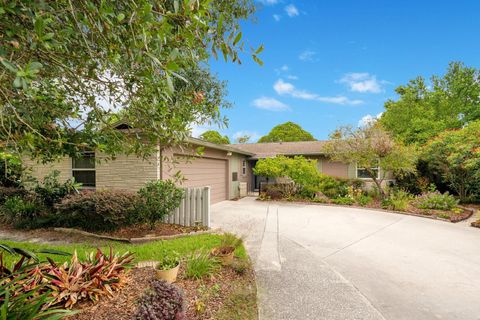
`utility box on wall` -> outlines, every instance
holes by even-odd
[[[247,182],[240,182],[239,185],[239,195],[240,197],[244,197],[247,196]]]

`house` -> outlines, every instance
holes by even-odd
[[[259,159],[280,155],[291,156],[300,155],[317,160],[318,170],[327,175],[344,178],[357,178],[369,180],[364,170],[355,165],[331,161],[322,150],[327,141],[285,142],[220,145],[193,138],[188,138],[186,147],[166,147],[158,146],[157,153],[146,159],[142,159],[131,155],[120,155],[110,161],[103,161],[107,156],[98,152],[85,152],[82,158],[76,159],[64,158],[50,164],[41,164],[25,158],[24,165],[31,170],[31,174],[39,180],[54,170],[60,171],[60,180],[66,180],[73,177],[86,188],[103,189],[118,189],[136,191],[149,181],[154,180],[164,180],[174,177],[177,172],[181,172],[183,179],[181,186],[186,187],[196,187],[211,186],[211,204],[240,196],[240,184],[246,186],[247,192],[259,191],[261,181],[267,181],[267,178],[254,175],[253,168]],[[200,147],[202,152],[198,153]],[[380,175],[380,170],[376,168]]]

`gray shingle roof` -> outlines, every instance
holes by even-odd
[[[238,144],[231,144],[232,147],[249,152],[255,154],[254,158],[261,158],[272,157],[278,155],[317,155],[324,154],[323,149],[325,145],[328,141],[324,140],[322,141],[313,141],[291,142],[284,142],[262,143]]]

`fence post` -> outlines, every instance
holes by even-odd
[[[202,197],[204,208],[203,213],[203,217],[202,219],[203,225],[209,228],[210,228],[210,186],[209,188],[208,186],[204,188],[203,197]]]

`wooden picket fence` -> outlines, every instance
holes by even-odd
[[[179,207],[172,214],[165,218],[165,223],[172,223],[187,226],[201,226],[210,227],[210,187],[201,187],[197,188],[184,188],[184,197]]]

